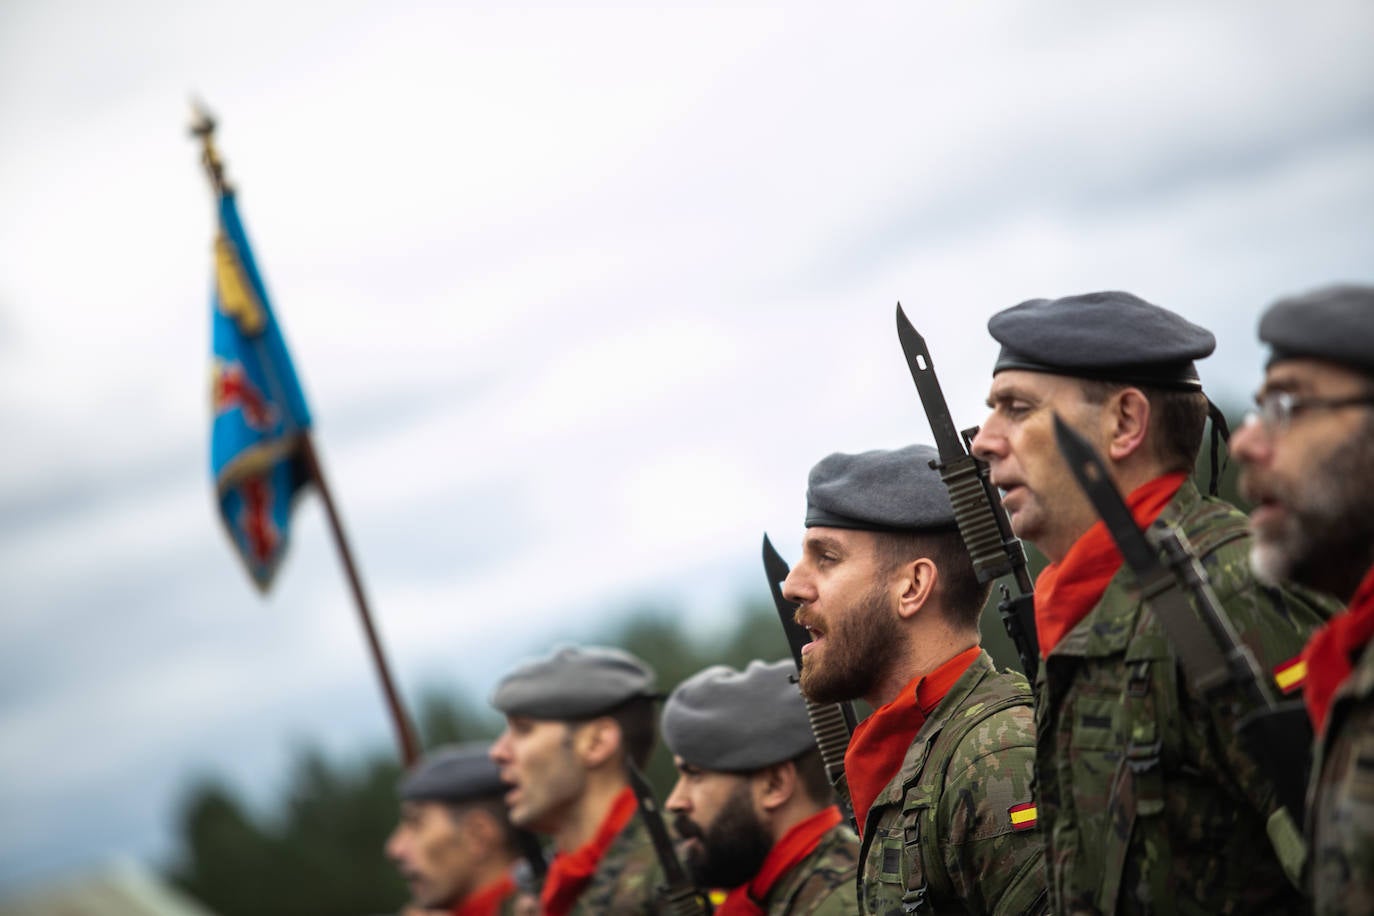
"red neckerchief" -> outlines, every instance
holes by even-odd
[[[561,916],[568,913],[595,873],[602,858],[616,837],[629,821],[637,809],[637,802],[632,789],[626,787],[616,796],[608,813],[593,838],[581,847],[569,853],[557,854],[550,865],[541,895],[541,913],[545,916]]]
[[[862,833],[868,811],[877,796],[899,770],[906,754],[929,713],[934,709],[981,652],[980,646],[974,646],[948,660],[932,672],[914,679],[902,688],[895,699],[875,711],[854,729],[845,756],[845,771],[857,824]]]
[[[501,903],[514,893],[516,886],[510,874],[504,874],[501,878],[482,887],[456,905],[452,911],[452,916],[498,916]]]
[[[1371,567],[1358,587],[1346,612],[1335,617],[1313,635],[1303,652],[1307,672],[1304,687],[1304,699],[1311,719],[1318,734],[1324,734],[1332,698],[1336,691],[1349,675],[1359,654],[1374,635],[1374,567]]]
[[[1104,523],[1099,520],[1074,543],[1062,561],[1047,566],[1036,579],[1034,595],[1035,617],[1041,655],[1046,657],[1054,647],[1092,611],[1123,562],[1120,554]],[[1126,496],[1126,503],[1139,527],[1144,528],[1153,523],[1182,485],[1187,476],[1186,472],[1176,472],[1153,479]]]
[[[764,916],[766,911],[759,902],[765,899],[778,879],[789,872],[815,851],[825,833],[840,823],[842,818],[837,806],[830,806],[793,826],[769,851],[759,871],[751,881],[730,891],[723,903],[715,911],[716,916]]]

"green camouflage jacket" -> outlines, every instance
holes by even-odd
[[[1374,914],[1374,642],[1366,646],[1357,665],[1332,699],[1325,735],[1318,739],[1309,808],[1313,884],[1318,914]]]
[[[860,894],[866,913],[882,916],[929,913],[1023,914],[1044,912],[1047,906],[1043,860],[1043,840],[1036,826],[1033,795],[1034,729],[1030,690],[1022,675],[997,671],[988,653],[982,651],[924,722],[896,775],[875,800],[866,817],[860,857],[863,864]]]
[[[664,883],[664,874],[640,816],[636,813],[616,837],[601,860],[595,873],[570,912],[570,916],[598,916],[638,914],[649,916],[658,912],[656,897],[657,888]]]
[[[815,851],[775,883],[763,903],[768,916],[853,916],[860,912],[856,894],[856,883],[859,845],[857,837],[847,824],[840,824],[825,833]]]
[[[1272,786],[1235,737],[1234,704],[1205,702],[1185,682],[1159,622],[1142,604],[1131,573],[1123,567],[1113,578],[1096,607],[1048,654],[1037,681],[1037,773],[1041,824],[1045,832],[1051,899],[1055,913],[1296,913],[1310,908],[1279,863],[1282,852],[1293,875],[1302,849],[1289,813],[1278,814]],[[1264,588],[1254,580],[1248,561],[1249,539],[1245,516],[1221,500],[1205,498],[1187,480],[1160,517],[1180,528],[1198,555],[1224,610],[1266,674],[1299,654],[1308,636],[1336,607],[1308,593]]]

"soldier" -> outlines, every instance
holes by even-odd
[[[518,844],[501,799],[505,787],[488,755],[489,747],[485,742],[439,747],[423,757],[400,781],[401,818],[384,847],[410,887],[413,907],[446,911],[459,916],[510,916],[515,913],[516,885],[512,873],[519,860]]]
[[[805,705],[791,675],[795,668],[790,660],[769,664],[754,660],[742,673],[724,666],[709,667],[680,684],[666,700],[661,730],[681,775],[664,806],[677,815],[675,825],[684,842],[685,857],[699,886],[732,889],[716,916],[833,916],[859,913],[855,889],[858,855],[858,837],[843,823],[815,743]]]
[[[1249,520],[1254,537],[1251,557],[1256,573],[1266,581],[1294,580],[1338,596],[1349,609],[1317,633],[1304,651],[1304,696],[1317,736],[1308,818],[1316,907],[1319,913],[1374,913],[1374,652],[1367,650],[1374,631],[1374,410],[1374,287],[1342,285],[1277,302],[1260,320],[1259,338],[1273,349],[1255,411],[1233,438],[1232,451],[1243,464],[1242,491],[1256,506]]]
[[[990,588],[979,584],[957,531],[947,491],[930,463],[938,454],[926,445],[895,450],[829,455],[810,471],[803,553],[783,585],[784,596],[800,604],[795,617],[813,637],[804,650],[801,686],[809,700],[826,703],[864,698],[876,711],[855,731],[844,762],[862,840],[860,901],[864,912],[882,915],[926,912],[1019,914],[1045,911],[1043,845],[1038,833],[1033,795],[1034,732],[1029,687],[1020,675],[998,670],[979,644],[979,619]]]
[[[505,798],[513,824],[552,837],[556,852],[540,897],[545,916],[568,914],[654,914],[655,894],[664,877],[647,834],[636,813],[637,803],[626,777],[626,760],[644,766],[654,742],[654,674],[642,661],[621,650],[597,647],[566,647],[550,656],[518,667],[499,682],[491,703],[506,716],[507,726],[490,751],[504,781],[512,787]]]
[[[1259,586],[1249,571],[1246,517],[1224,502],[1202,496],[1190,480],[1210,408],[1194,363],[1215,348],[1212,333],[1126,292],[1104,292],[1060,299],[1028,301],[991,317],[988,330],[1001,345],[988,400],[991,413],[972,443],[974,454],[988,462],[1016,535],[1035,544],[1051,562],[1036,582],[1035,611],[1042,663],[1037,683],[1037,778],[1054,912],[1114,913],[1157,912],[1293,913],[1308,906],[1287,876],[1296,876],[1303,850],[1291,816],[1277,805],[1273,786],[1237,741],[1229,704],[1208,704],[1180,673],[1160,623],[1144,606],[1129,571],[1054,443],[1053,418],[1056,413],[1093,444],[1142,528],[1158,518],[1178,527],[1194,547],[1230,620],[1268,673],[1298,654],[1307,636],[1331,611],[1315,598]]]

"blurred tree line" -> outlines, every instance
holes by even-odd
[[[301,754],[283,796],[266,816],[250,810],[228,785],[212,779],[189,789],[179,809],[181,856],[168,872],[172,881],[222,916],[262,916],[266,914],[377,914],[398,912],[407,895],[382,847],[398,816],[395,785],[401,771],[392,749],[374,751],[361,760],[331,761],[315,749]],[[739,668],[755,657],[776,661],[789,652],[775,611],[770,604],[746,603],[735,616],[735,626],[708,636],[689,631],[679,616],[661,609],[642,609],[617,628],[588,641],[624,647],[653,665],[665,692],[707,665],[722,663]],[[453,741],[495,738],[501,721],[485,704],[457,694],[430,691],[418,705],[417,725],[425,748]],[[982,619],[983,644],[1001,666],[1020,668],[995,607],[999,592],[995,588]],[[665,797],[676,777],[670,756],[660,743],[647,771],[660,797]],[[1221,496],[1239,504],[1234,463],[1222,474]],[[1196,480],[1204,490],[1209,478],[1208,449],[1204,442]],[[1044,557],[1027,545],[1032,575],[1044,567]]]

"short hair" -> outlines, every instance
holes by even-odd
[[[1101,405],[1116,392],[1132,387],[1140,391],[1150,404],[1151,414],[1148,432],[1152,453],[1163,464],[1165,472],[1183,471],[1192,472],[1201,449],[1209,409],[1207,396],[1200,391],[1176,390],[1111,381],[1078,379],[1083,398],[1093,405]]]
[[[960,629],[978,629],[983,609],[991,592],[992,582],[980,583],[967,550],[956,528],[941,531],[903,532],[875,532],[880,560],[889,571],[920,557],[930,558],[938,568],[937,589],[948,623]]]
[[[807,797],[817,805],[826,806],[834,803],[833,786],[826,771],[819,749],[812,748],[791,759],[796,770],[799,782]]]
[[[575,726],[601,718],[611,718],[616,722],[621,734],[622,748],[626,757],[641,769],[646,766],[654,747],[656,736],[656,697],[637,696],[595,716],[575,720],[570,723]]]
[[[500,826],[500,843],[502,854],[511,859],[518,858],[521,854],[519,831],[510,821],[507,807],[499,794],[458,802],[443,802],[450,817],[456,826],[461,826],[460,820],[467,813],[474,810],[486,813]]]

